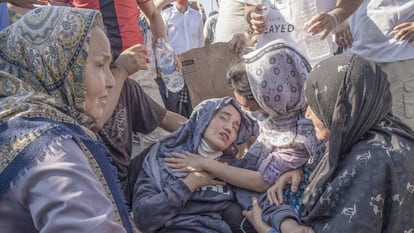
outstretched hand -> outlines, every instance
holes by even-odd
[[[286,186],[291,186],[291,190],[292,192],[296,192],[303,177],[303,174],[301,169],[296,169],[284,173],[281,175],[274,185],[271,186],[267,191],[267,196],[269,201],[272,205],[276,204],[277,205],[283,204],[283,192]]]
[[[407,22],[397,25],[394,29],[396,32],[394,39],[398,40],[399,41],[407,40],[410,42],[414,42],[414,21],[412,22]]]
[[[32,9],[36,7],[35,5],[48,5],[49,3],[49,1],[47,0],[7,0],[4,2],[7,2],[14,5],[25,8]]]
[[[174,172],[193,172],[197,171],[199,172],[203,171],[202,166],[206,159],[198,155],[187,152],[183,153],[175,152],[171,152],[171,157],[164,158],[165,164],[166,162],[167,167],[171,168]]]
[[[320,39],[323,40],[329,35],[329,33],[335,29],[338,23],[336,18],[333,14],[329,13],[320,13],[313,17],[308,21],[305,24],[304,29],[306,30],[313,35],[314,35],[318,34],[322,32],[322,37],[321,35]]]

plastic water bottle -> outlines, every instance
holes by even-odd
[[[330,36],[323,40],[320,40],[321,34],[312,35],[304,30],[304,24],[313,17],[319,13],[317,7],[315,0],[299,0],[294,2],[298,5],[296,9],[298,9],[298,13],[297,22],[300,22],[301,26],[300,27],[303,31],[303,39],[307,56],[311,60],[319,60],[324,58],[332,54],[333,50],[331,41],[332,40]]]
[[[156,42],[155,53],[157,61],[157,66],[160,70],[161,76],[168,90],[175,93],[181,90],[184,86],[184,81],[182,73],[177,70],[176,69],[173,50],[169,44],[165,42],[164,38],[158,38]]]

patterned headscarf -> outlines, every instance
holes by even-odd
[[[34,10],[22,17],[19,21],[0,33],[0,97],[0,123],[16,116],[26,116],[30,117],[41,116],[60,121],[79,124],[89,128],[95,124],[94,120],[84,114],[85,96],[86,89],[85,78],[86,61],[88,54],[88,44],[91,28],[96,25],[103,25],[100,13],[96,11],[75,9],[60,7],[43,7]]]
[[[116,179],[116,173],[107,157],[108,152],[104,145],[95,141],[95,135],[89,130],[96,122],[90,117],[84,114],[86,87],[85,79],[87,58],[89,49],[88,44],[92,28],[96,26],[104,27],[101,15],[98,11],[55,6],[38,8],[26,14],[18,21],[0,33],[0,174],[2,184],[9,184],[14,181],[20,171],[30,168],[43,152],[45,139],[57,140],[71,138],[81,147],[92,168],[98,180],[102,183],[105,194],[112,203],[114,208],[114,219],[123,224],[128,232],[132,232],[132,227],[119,185]],[[6,192],[10,186],[4,185],[0,187],[0,196]]]
[[[237,144],[245,142],[251,136],[253,131],[251,121],[248,117],[243,114],[239,106],[233,98],[227,97],[222,97],[224,98],[210,99],[206,100],[197,105],[185,125],[175,132],[171,134],[161,141],[158,153],[161,157],[168,157],[170,152],[184,152],[197,153],[204,133],[210,122],[218,111],[227,105],[232,104],[241,114],[241,122],[236,141],[235,143]]]
[[[305,207],[303,214],[305,220],[312,218],[312,216],[321,194],[325,189],[325,185],[331,180],[335,170],[345,156],[351,156],[350,151],[369,131],[395,133],[413,139],[413,132],[391,114],[391,95],[386,75],[377,64],[368,61],[357,55],[350,55],[346,54],[330,58],[316,65],[306,81],[305,90],[306,99],[309,106],[330,131],[330,137],[326,153],[312,175],[311,181],[304,196]],[[330,208],[321,205],[317,208]]]
[[[314,136],[314,130],[310,121],[306,119],[304,115],[306,107],[303,88],[307,75],[311,68],[305,58],[294,49],[289,46],[282,40],[276,40],[259,49],[244,56],[248,78],[254,97],[261,109],[269,114],[269,118],[263,121],[259,121],[260,130],[260,134],[257,140],[258,144],[274,147],[287,147],[297,146],[301,147],[305,146],[308,152],[312,155],[318,154],[319,149],[317,145],[319,144]]]
[[[232,97],[224,97],[223,98],[219,98],[204,100],[194,108],[192,113],[186,124],[182,126],[179,130],[170,135],[160,142],[165,145],[168,151],[177,151],[177,147],[184,147],[182,151],[186,150],[189,152],[196,153],[201,141],[204,132],[212,119],[218,111],[227,105],[232,104],[241,114],[241,123],[235,144],[244,143],[252,134],[252,128],[251,121],[242,111],[240,107]]]

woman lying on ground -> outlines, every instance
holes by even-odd
[[[229,224],[224,219],[228,210],[235,202],[234,196],[230,186],[220,181],[215,180],[213,176],[205,172],[175,172],[166,165],[165,159],[171,157],[173,152],[196,154],[201,157],[223,161],[236,158],[236,151],[232,150],[234,143],[244,143],[251,135],[250,119],[242,113],[236,101],[229,97],[204,101],[195,108],[187,123],[178,130],[152,146],[146,156],[135,184],[132,206],[134,218],[139,229],[145,232],[175,232],[179,233],[192,232],[205,232],[230,233],[238,230],[233,228],[240,227],[241,217],[238,224]],[[231,214],[230,218],[236,218],[236,215]],[[239,207],[239,215],[242,216],[241,211]]]

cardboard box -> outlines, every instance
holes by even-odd
[[[227,43],[221,43],[223,42],[209,45],[202,48],[198,48],[190,50],[179,56],[182,62],[183,75],[189,91],[193,107],[203,100],[210,98],[214,98],[228,96],[233,96],[233,92],[228,85],[226,78],[226,73],[229,67],[238,57],[227,47]]]

